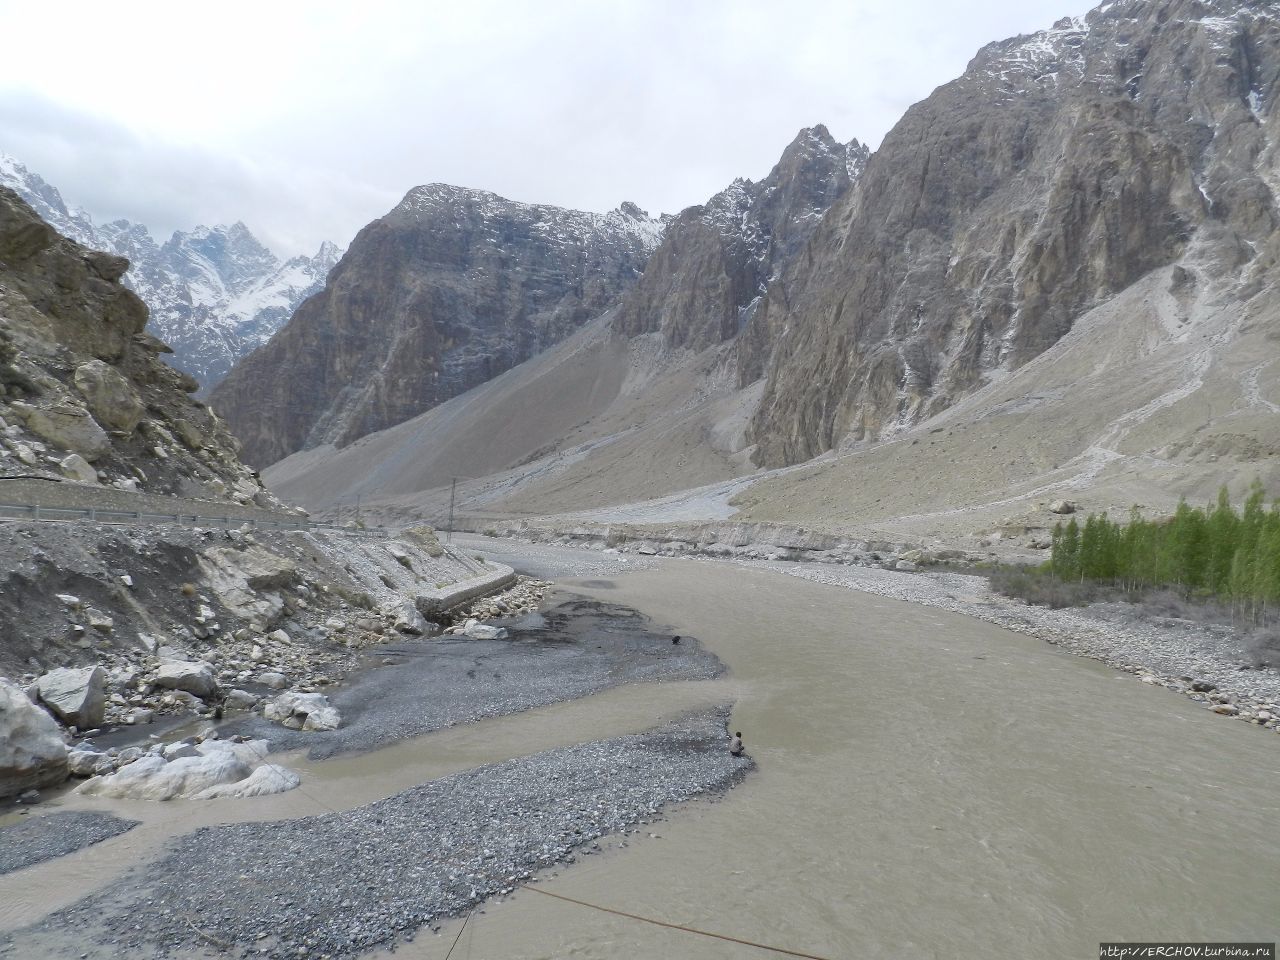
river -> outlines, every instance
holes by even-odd
[[[304,789],[335,806],[355,805],[444,772],[577,740],[636,730],[702,701],[736,697],[734,720],[759,768],[718,803],[690,803],[644,835],[542,879],[543,889],[630,912],[825,957],[1086,958],[1105,940],[1275,940],[1280,931],[1279,739],[1274,734],[1215,716],[1185,698],[974,619],[731,564],[670,560],[649,571],[568,584],[586,595],[631,606],[707,644],[730,668],[725,681],[624,687],[584,700],[448,730],[370,755],[304,766]],[[398,958],[442,958],[461,928],[454,958],[724,958],[768,955],[750,948],[664,929],[526,892],[396,950]],[[103,884],[129,860],[150,855],[161,840],[201,822],[313,813],[308,794],[188,809],[169,803],[130,834],[24,873],[20,894],[0,880],[0,927],[12,928],[67,899],[74,876]],[[78,801],[73,804],[138,816],[136,806]]]

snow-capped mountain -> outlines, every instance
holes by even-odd
[[[0,153],[0,184],[16,191],[56,230],[86,246],[126,256],[132,264],[123,282],[140,295],[150,310],[149,330],[173,347],[171,364],[196,376],[204,392],[222,379],[236,361],[270,339],[303,300],[322,289],[329,270],[337,263],[342,250],[325,241],[314,257],[298,256],[283,262],[258,241],[243,223],[175,232],[169,240],[158,244],[146,227],[123,219],[97,225],[85,210],[68,206],[58,191],[16,159]]]

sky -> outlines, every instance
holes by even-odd
[[[366,0],[360,3],[270,1],[205,3],[0,0],[0,22],[11,39],[0,62],[0,150],[18,158],[100,222],[122,217],[147,225],[159,238],[194,225],[242,221],[278,254],[313,253],[323,239],[346,246],[360,227],[388,211],[415,184],[443,182],[486,189],[516,200],[603,211],[629,199],[656,215],[702,202],[739,176],[762,179],[800,128],[823,122],[837,138],[877,145],[907,107],[960,73],[980,46],[1086,12],[1086,0],[657,0]]]

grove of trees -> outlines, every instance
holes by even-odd
[[[1183,500],[1172,517],[1148,521],[1135,508],[1126,524],[1115,523],[1105,515],[1090,515],[1082,526],[1075,518],[1054,528],[1048,571],[1060,579],[1105,581],[1130,590],[1145,587],[1176,587],[1191,597],[1215,598],[1257,614],[1280,600],[1280,502],[1265,508],[1262,485],[1255,481],[1241,510],[1232,506],[1224,486],[1215,504],[1205,508],[1192,507]]]

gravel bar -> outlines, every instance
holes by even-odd
[[[443,917],[455,916],[491,896],[507,894],[536,871],[600,851],[599,839],[651,822],[666,806],[733,787],[753,765],[749,758],[729,756],[726,737],[727,705],[690,715],[648,732],[561,748],[451,775],[355,810],[274,823],[247,823],[200,829],[176,841],[162,860],[133,870],[110,889],[91,896],[0,943],[0,957],[170,956],[175,952],[213,943],[232,956],[346,958],[415,934]]]
[[[489,623],[508,626],[510,639],[488,641],[451,636],[379,646],[376,651],[376,662],[393,661],[353,676],[344,687],[328,695],[342,715],[342,726],[330,732],[297,732],[255,717],[222,728],[225,735],[240,733],[271,741],[273,751],[308,748],[314,760],[352,751],[367,750],[457,724],[580,698],[626,683],[717,678],[725,670],[721,661],[690,637],[672,645],[671,634],[629,607],[562,595],[549,597],[540,613],[517,620],[494,620]]]
[[[11,826],[0,828],[0,875],[72,853],[128,831],[138,825],[138,821],[122,819],[108,814],[89,812],[56,812],[32,818]]]

